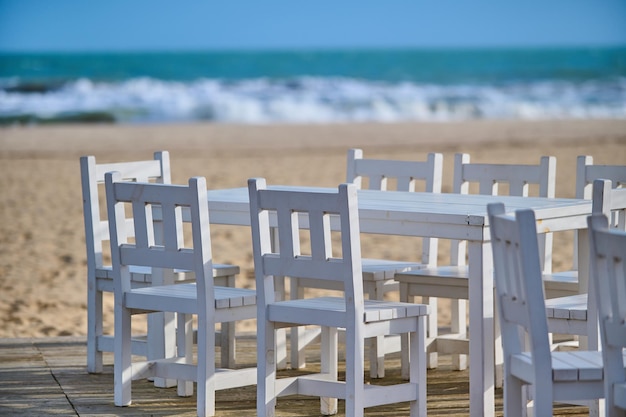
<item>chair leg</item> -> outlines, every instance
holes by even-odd
[[[215,352],[215,325],[213,320],[203,320],[199,317],[198,331],[197,336],[197,350],[202,353],[197,355],[197,410],[198,416],[215,416],[215,364],[214,355],[208,352]],[[204,325],[200,324],[204,321]]]
[[[179,357],[185,357],[185,363],[193,363],[193,335],[192,316],[180,313],[177,316],[177,330],[176,335],[177,343],[177,353]],[[177,392],[179,396],[185,397],[193,395],[193,381],[178,380],[178,385]]]
[[[236,365],[236,322],[220,323],[220,347],[221,355],[220,366],[223,368],[235,369]],[[236,279],[235,275],[230,275],[226,277],[221,277],[215,280],[216,285],[234,288],[236,285]]]
[[[276,345],[276,370],[283,370],[287,369],[287,328],[281,328],[276,330],[275,338],[277,342]],[[283,300],[286,293],[285,277],[274,277],[274,282],[276,292]]]
[[[415,332],[411,332],[408,336],[410,340],[409,362],[410,364],[409,377],[410,383],[418,384],[418,391],[417,400],[410,403],[410,417],[426,417],[427,413],[427,409],[426,398],[427,394],[426,385],[426,333],[427,317],[421,316],[417,318],[418,325]]]
[[[291,365],[292,369],[300,369],[306,367],[305,347],[304,343],[306,330],[304,326],[291,327]],[[304,288],[300,285],[299,280],[295,278],[290,278],[290,289],[291,299],[300,299],[304,298]]]
[[[257,336],[257,416],[262,417],[272,417],[275,415],[276,395],[275,387],[276,379],[276,330],[273,323],[259,318],[257,325],[258,327]]]
[[[236,353],[235,349],[236,339],[235,337],[236,333],[236,322],[229,322],[227,323],[222,323],[220,332],[221,332],[220,342],[221,350],[221,357],[220,364],[222,368],[234,369],[236,366]]]
[[[452,318],[451,327],[451,333],[457,334],[465,339],[467,332],[466,300],[460,299],[458,300],[451,300],[451,314]],[[465,370],[467,367],[467,355],[463,354],[452,354],[452,361],[453,369],[458,370]]]
[[[130,311],[116,302],[115,311],[115,319],[114,329],[115,333],[114,344],[114,402],[116,406],[127,406],[131,404],[132,366],[131,316]]]
[[[401,378],[406,380],[409,379],[409,346],[410,342],[407,334],[404,333],[400,335],[401,343]],[[399,288],[399,301],[408,303],[412,297],[409,296],[408,287],[407,283],[400,283]]]
[[[378,378],[384,378],[385,374],[385,339],[383,335],[369,339],[369,349],[370,347],[369,355],[370,377],[375,379]],[[372,300],[384,300],[384,283],[380,281],[377,281],[368,286],[368,297]]]
[[[534,396],[533,400],[534,408],[533,415],[538,417],[539,416],[553,416],[553,397],[551,389],[547,391],[536,386],[537,384],[533,387],[533,391]],[[541,384],[545,386],[547,384]]]
[[[428,339],[429,343],[436,343],[436,339],[438,335],[437,318],[437,303],[438,301],[436,297],[422,297],[422,303],[430,305],[430,313],[426,320],[426,333],[424,340]],[[409,351],[411,348],[408,334],[404,333],[400,335],[401,341],[401,378],[407,380],[410,378],[410,369]],[[400,302],[414,302],[414,297],[409,295],[408,285],[404,283],[400,283]],[[427,369],[435,369],[438,365],[438,354],[436,350],[427,354],[426,361]]]
[[[527,404],[523,390],[525,389],[520,380],[510,375],[507,375],[504,385],[504,390],[503,394],[504,400],[504,414],[508,417],[521,417],[526,415],[525,411]]]
[[[149,313],[147,318],[148,326],[148,360],[156,360],[164,358],[170,358],[176,356],[176,323],[175,314],[170,312]],[[176,386],[177,382],[175,379],[167,379],[158,377],[154,379],[154,386],[162,388],[167,388]]]
[[[336,328],[323,327],[321,333],[321,373],[331,375],[335,381],[337,380],[338,374],[338,332]],[[320,410],[322,415],[332,415],[337,413],[337,398],[323,397],[320,399],[321,403]]]
[[[103,294],[95,288],[95,282],[89,282],[87,307],[88,311],[87,340],[87,371],[90,373],[101,373],[103,369],[103,354],[98,348],[98,337],[103,335]]]
[[[500,323],[499,314],[495,313],[494,316],[494,340],[495,344],[494,349],[494,379],[496,388],[503,388],[504,380],[504,355],[502,345],[502,337]],[[495,304],[496,297],[494,293],[494,312],[498,312]],[[549,334],[549,338],[552,336]],[[551,339],[550,344],[551,346]]]
[[[426,335],[427,339],[435,343],[436,343],[438,335],[438,297],[422,297],[422,303],[430,305],[430,315],[426,318],[427,326],[427,331]],[[436,350],[427,354],[427,365],[428,369],[433,369],[437,368],[438,364],[438,353]]]
[[[346,391],[345,400],[345,417],[352,417],[363,416],[364,412],[364,339],[358,335],[355,328],[346,328],[346,360],[345,387]]]

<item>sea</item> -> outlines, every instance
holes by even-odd
[[[626,118],[626,51],[625,47],[480,49],[398,49],[150,52],[136,53],[0,53],[0,125],[59,123],[107,123],[134,124],[203,121],[217,123],[265,124],[281,123],[409,122],[414,121],[443,122],[485,119],[504,119],[513,120]]]

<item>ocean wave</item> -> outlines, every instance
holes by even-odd
[[[477,119],[559,119],[582,118],[626,118],[626,77],[580,82],[553,80],[491,84],[463,84],[453,85],[421,84],[413,82],[385,82],[336,77],[298,77],[281,80],[262,78],[235,80],[201,79],[191,82],[167,81],[151,78],[135,78],[117,82],[97,82],[84,78],[63,83],[24,85],[16,81],[0,83],[0,123],[37,123],[48,120],[68,120],[127,123],[168,122],[207,120],[213,122],[258,124],[277,123],[394,122],[415,121],[455,121]],[[80,117],[80,115],[98,115],[98,117]]]

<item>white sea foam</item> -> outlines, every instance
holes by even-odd
[[[148,78],[137,78],[115,83],[97,83],[87,79],[79,79],[49,91],[28,93],[0,90],[0,117],[31,115],[47,118],[70,113],[103,112],[112,114],[118,122],[150,122],[204,120],[239,123],[325,123],[359,121],[393,122],[402,121],[448,121],[478,119],[626,118],[626,78],[577,83],[561,81],[541,81],[495,85],[474,84],[452,85],[419,84],[407,82],[391,83],[368,81],[346,78],[302,77],[288,80],[254,79],[231,81],[201,79],[193,82],[165,81]]]

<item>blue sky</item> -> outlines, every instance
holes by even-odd
[[[347,48],[392,47],[472,47],[626,45],[626,0],[536,0],[516,1],[478,0],[318,0],[311,1],[281,0],[0,0],[0,51],[84,51],[212,49]]]

